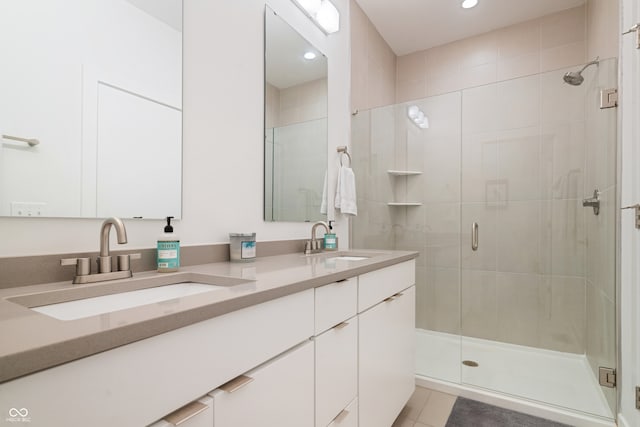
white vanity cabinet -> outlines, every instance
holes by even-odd
[[[290,427],[314,427],[314,378],[313,373],[314,357],[313,342],[307,341],[299,346],[223,385],[210,394],[213,399],[213,427],[246,427],[267,426]]]
[[[415,261],[410,261],[360,276],[359,281],[359,306],[365,310],[359,313],[359,356],[358,360],[359,380],[358,394],[359,422],[360,427],[390,427],[415,389],[415,340],[414,336],[415,314]],[[376,305],[371,306],[375,299],[379,299]]]
[[[389,266],[355,277],[288,295],[245,308],[0,384],[0,408],[23,407],[28,409],[32,426],[89,425],[93,427],[132,426],[166,427],[179,424],[184,427],[390,427],[414,390],[415,260]],[[69,402],[73,402],[73,410],[69,412]]]
[[[30,426],[55,427],[73,425],[83,425],[95,427],[132,426],[145,426],[162,419],[168,414],[210,392],[220,385],[309,339],[314,334],[314,290],[310,289],[232,312],[159,335],[0,384],[0,408],[10,408],[19,404],[28,409],[31,416]],[[69,402],[73,402],[73,411],[69,412]],[[308,369],[313,376],[313,364]]]
[[[315,306],[315,335],[319,335],[343,321],[356,315],[357,311],[357,305],[358,291],[357,287],[358,277],[353,277],[315,288],[314,292]]]
[[[316,288],[315,293],[315,323],[316,327],[315,346],[315,427],[326,427],[330,425],[342,425],[335,422],[346,422],[346,408],[357,398],[357,367],[358,319],[356,315],[357,309],[357,277]],[[357,414],[352,414],[351,419],[357,419]]]

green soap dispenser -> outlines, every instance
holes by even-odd
[[[328,223],[328,225],[330,232],[325,234],[324,237],[324,249],[328,251],[336,251],[338,248],[338,238],[334,232],[333,234],[333,230],[332,223],[336,221],[330,220]]]
[[[177,235],[173,234],[173,228],[170,221],[175,217],[169,216],[167,218],[167,224],[164,228],[164,234],[157,240],[157,272],[173,272],[178,271],[180,264],[180,241]]]

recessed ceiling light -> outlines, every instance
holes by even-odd
[[[317,54],[311,51],[308,51],[304,53],[303,57],[308,60],[312,60],[316,58]]]
[[[471,8],[475,7],[478,3],[478,0],[463,0],[462,5],[461,3],[462,8],[468,9]]]

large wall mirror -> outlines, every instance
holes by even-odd
[[[166,216],[181,217],[182,145],[182,0],[21,0],[0,2],[0,53],[2,59],[0,86],[0,216],[162,218]]]
[[[326,218],[326,207],[322,209],[327,163],[327,59],[319,50],[306,40],[272,10],[267,6],[265,14],[265,208],[265,221],[315,221]]]

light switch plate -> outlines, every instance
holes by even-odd
[[[43,202],[17,202],[13,201],[15,202],[11,202],[11,216],[39,217],[46,216],[46,212],[45,211],[47,204]]]

